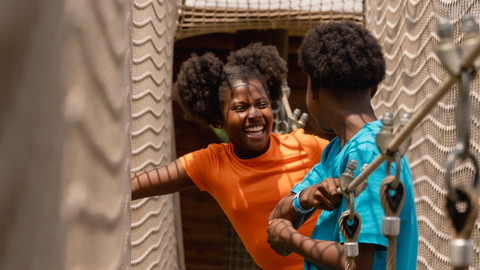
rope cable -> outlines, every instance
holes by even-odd
[[[361,225],[362,221],[360,216],[357,212],[353,211],[353,223],[349,225],[349,218],[351,214],[350,210],[346,210],[339,218],[339,227],[342,234],[345,240],[344,247],[346,259],[345,269],[349,270],[353,269],[354,259],[358,254],[358,246],[357,239],[361,229]]]

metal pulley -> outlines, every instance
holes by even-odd
[[[387,161],[393,162],[395,159],[393,155],[394,152],[390,152],[388,148],[391,142],[395,136],[393,132],[393,127],[394,123],[393,114],[387,112],[383,116],[382,121],[383,127],[382,125],[380,132],[376,136],[375,141],[378,148],[381,154],[385,157]],[[411,143],[411,136],[408,136],[402,143],[395,152],[398,152],[402,157],[406,152]],[[411,115],[406,113],[401,116],[399,123],[399,127],[397,132],[401,130],[401,129],[410,119]]]
[[[351,191],[347,189],[350,184],[354,179],[354,172],[357,168],[357,161],[353,159],[351,159],[347,164],[345,171],[339,176],[340,187],[337,188],[337,193],[342,194],[345,198],[350,199],[350,197]],[[366,188],[368,184],[367,180],[365,180],[357,186],[353,192],[355,198],[359,196]],[[361,173],[364,169],[365,169],[368,164],[364,164],[360,170]]]

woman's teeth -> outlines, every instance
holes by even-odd
[[[263,132],[264,126],[256,126],[254,127],[249,127],[245,129],[245,132],[249,134],[251,136],[260,136]]]

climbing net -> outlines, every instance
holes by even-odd
[[[390,176],[388,172],[380,188],[381,203],[386,215],[382,221],[382,232],[388,240],[387,269],[395,269],[396,245],[396,238],[399,234],[400,229],[400,220],[398,216],[402,208],[404,196],[402,184],[399,178],[399,168],[401,156],[403,156],[411,142],[411,133],[429,114],[455,84],[459,83],[457,96],[456,123],[457,138],[456,145],[446,158],[444,180],[445,191],[443,212],[450,235],[448,237],[449,261],[453,269],[467,269],[475,263],[475,252],[478,248],[470,238],[476,224],[479,208],[478,188],[479,184],[479,168],[477,154],[471,144],[471,132],[470,105],[471,83],[480,68],[480,43],[479,28],[473,16],[463,15],[461,22],[461,26],[463,46],[459,47],[454,44],[454,32],[448,20],[440,19],[438,26],[438,34],[440,41],[437,51],[438,58],[449,73],[448,77],[415,111],[411,119],[409,114],[404,114],[400,120],[400,126],[394,135],[393,130],[393,114],[385,113],[382,122],[384,126],[376,138],[376,143],[382,155],[377,156],[354,180],[352,174],[347,173],[356,168],[347,166],[347,171],[340,179],[341,186],[339,190],[346,198],[348,207],[346,212],[341,216],[339,224],[346,241],[345,252],[347,258],[346,269],[352,269],[352,259],[358,255],[358,246],[355,235],[359,233],[362,220],[354,210],[354,198],[362,191],[368,176],[374,171],[386,160],[388,169],[390,162],[395,161],[397,168],[395,176]],[[452,175],[455,162],[470,163],[473,167],[473,176],[465,181],[453,181]],[[355,220],[351,235],[347,235],[343,232],[351,226],[342,221],[348,216],[351,221]],[[401,199],[394,203],[392,197],[400,194]],[[388,192],[394,190],[394,196]]]
[[[234,32],[238,30],[261,29],[285,29],[294,31],[296,30],[302,33],[316,26],[320,23],[325,21],[346,20],[352,20],[363,23],[363,0],[343,0],[339,1],[331,0],[272,0],[268,1],[258,0],[183,0],[177,2],[179,12],[179,16],[175,38],[180,39],[197,35],[219,32]]]
[[[379,41],[383,48],[387,64],[387,76],[380,86],[376,96],[372,103],[378,117],[390,111],[397,120],[403,113],[414,113],[434,95],[449,75],[436,53],[441,40],[437,30],[439,19],[447,19],[453,27],[453,42],[457,45],[464,44],[464,33],[461,29],[461,19],[469,14],[474,16],[476,21],[480,22],[480,2],[471,0],[435,1],[394,0],[390,1],[366,0],[365,5],[365,25]],[[455,84],[440,100],[434,104],[430,112],[412,131],[412,142],[406,154],[409,162],[413,178],[419,234],[417,269],[450,269],[449,245],[452,235],[446,221],[445,207],[448,190],[444,178],[447,172],[446,163],[447,158],[456,148],[458,132],[456,125],[457,104],[459,84]],[[470,119],[471,132],[469,146],[476,158],[480,157],[480,114],[479,75],[477,74],[471,83],[470,96],[471,100]],[[475,172],[474,164],[470,160],[460,161],[456,160],[451,173],[451,182],[454,187],[462,182],[472,184]],[[471,236],[474,240],[477,259],[479,252],[479,225],[478,220]],[[479,268],[478,258],[472,267]]]

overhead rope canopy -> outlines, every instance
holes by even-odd
[[[179,39],[204,34],[219,32],[234,32],[238,30],[257,29],[278,29],[299,30],[301,35],[308,30],[313,28],[323,21],[330,21],[353,20],[363,24],[363,1],[359,0],[345,0],[341,1],[321,0],[275,0],[269,1],[253,0],[238,0],[234,1],[220,0],[207,1],[205,0],[184,0],[178,2],[179,12],[178,26],[175,38]]]

